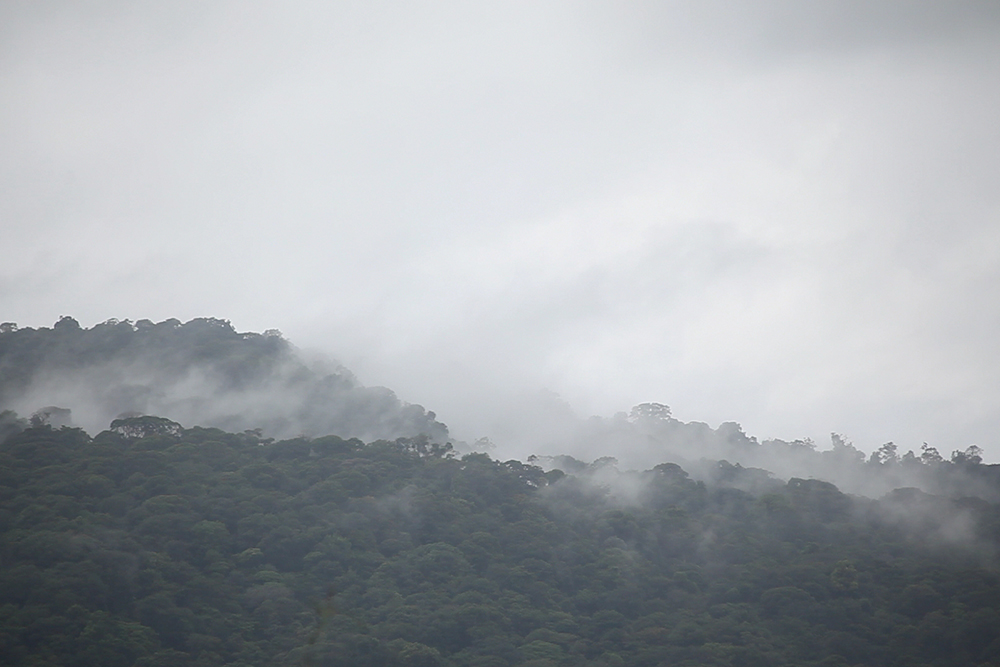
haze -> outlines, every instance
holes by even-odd
[[[926,441],[945,452],[978,443],[992,462],[1000,459],[1000,123],[1000,6],[993,2],[533,3],[88,3],[7,1],[0,14],[0,320],[47,327],[65,313],[87,326],[111,318],[228,317],[239,330],[280,329],[293,343],[332,354],[368,385],[384,385],[436,412],[458,438],[514,436],[553,410],[609,416],[646,400],[667,403],[682,421],[738,421],[751,436],[824,441],[837,430],[867,452],[892,439],[905,451]]]

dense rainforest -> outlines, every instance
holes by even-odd
[[[0,662],[6,665],[140,667],[198,665],[434,666],[859,665],[1000,665],[1000,505],[977,498],[948,498],[903,488],[877,500],[843,494],[829,482],[793,478],[783,482],[762,471],[719,461],[700,482],[669,461],[642,472],[619,471],[612,458],[587,463],[559,456],[542,466],[455,452],[424,437],[369,442],[332,436],[278,441],[210,428],[187,428],[161,417],[127,417],[92,438],[81,429],[40,425],[9,433],[0,448]]]
[[[867,456],[838,434],[824,451],[810,441],[756,440],[735,424],[682,423],[662,404],[646,403],[610,418],[570,419],[524,461],[508,460],[454,439],[435,415],[381,387],[364,387],[346,368],[296,349],[277,332],[240,333],[224,319],[109,321],[86,329],[67,316],[48,329],[0,324],[0,665],[141,667],[208,666],[590,667],[843,665],[892,666],[1000,665],[1000,466],[984,464],[975,444],[945,456],[931,445],[903,453],[887,442]]]

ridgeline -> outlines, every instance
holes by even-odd
[[[1000,666],[1000,514],[996,466],[984,465],[973,448],[945,460],[934,452],[900,457],[887,445],[867,459],[842,439],[827,453],[803,443],[757,443],[736,427],[683,424],[657,403],[637,407],[630,418],[606,421],[620,445],[632,438],[659,443],[664,459],[643,469],[622,470],[611,456],[587,462],[560,455],[502,462],[481,453],[458,453],[433,415],[380,389],[378,402],[343,369],[322,372],[309,366],[279,334],[238,334],[225,321],[107,323],[86,331],[65,318],[51,330],[5,328],[0,334],[0,406],[26,405],[59,388],[55,378],[110,379],[83,410],[118,411],[124,398],[110,387],[132,387],[133,407],[93,436],[69,424],[81,407],[52,404],[22,418],[10,410],[0,414],[0,659],[6,665],[139,667],[292,665],[452,667],[797,666]],[[895,489],[878,498],[846,494],[828,480],[785,477],[730,461],[671,457],[670,448],[699,434],[706,453],[729,451],[749,459],[793,448],[799,459],[884,481]],[[207,403],[177,401],[194,377],[225,398],[236,432],[133,413],[156,405],[218,417],[226,413]],[[286,387],[292,417],[264,413],[274,429],[332,425],[331,430],[277,440],[236,400],[271,394]],[[366,440],[350,434],[382,428],[387,437]],[[918,478],[924,490],[894,484]],[[87,397],[79,386],[65,398]]]

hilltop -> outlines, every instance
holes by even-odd
[[[388,388],[362,386],[350,371],[337,363],[305,355],[275,330],[258,333],[237,332],[227,320],[203,317],[183,323],[173,318],[157,323],[147,320],[110,320],[85,329],[72,317],[63,317],[51,328],[19,328],[13,323],[0,324],[0,410],[9,410],[57,425],[78,425],[95,434],[119,416],[154,414],[192,425],[217,427],[233,431],[258,430],[269,437],[335,434],[368,440],[423,435],[441,443],[448,439],[447,428],[421,406],[403,402]]]
[[[0,324],[0,413],[0,437],[25,425],[80,426],[92,434],[102,431],[116,418],[143,415],[158,415],[188,426],[213,427],[270,438],[334,435],[366,441],[418,437],[440,444],[452,443],[458,451],[504,452],[504,442],[493,446],[486,437],[472,444],[455,440],[434,412],[404,401],[388,388],[363,386],[348,369],[331,360],[303,353],[274,329],[260,333],[236,331],[226,319],[200,318],[189,321],[110,320],[86,329],[71,317],[63,317],[51,328],[19,328],[11,323]],[[558,406],[540,402],[535,412],[549,413],[557,426],[532,442],[542,466],[555,457],[569,455],[588,460],[611,456],[623,468],[648,469],[667,460],[682,465],[698,479],[709,479],[718,460],[786,480],[794,477],[823,479],[847,492],[876,498],[902,487],[950,497],[971,496],[1000,502],[1000,466],[983,464],[980,449],[973,444],[946,457],[926,443],[919,452],[902,452],[890,441],[867,455],[838,434],[831,434],[830,448],[823,450],[810,440],[759,440],[731,421],[713,428],[704,423],[678,421],[665,404],[645,403],[611,417],[574,418]]]

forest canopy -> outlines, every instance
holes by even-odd
[[[425,437],[364,442],[333,436],[276,441],[146,417],[125,419],[93,437],[76,428],[30,427],[8,437],[0,446],[0,651],[12,665],[532,665],[1000,665],[1000,583],[995,559],[1000,541],[1000,506],[982,499],[941,497],[906,488],[878,500],[851,496],[820,480],[777,480],[766,472],[720,462],[699,482],[670,461],[643,472],[618,471],[613,458],[587,463],[566,457],[542,466],[472,454],[461,456]]]
[[[0,324],[0,652],[7,665],[133,667],[298,665],[415,667],[824,666],[1000,665],[1000,466],[985,464],[975,445],[944,456],[930,445],[903,454],[890,442],[866,455],[837,433],[825,451],[809,441],[756,440],[734,422],[717,426],[677,420],[666,405],[648,402],[611,418],[581,421],[563,450],[503,461],[474,449],[494,450],[486,438],[472,445],[452,440],[433,412],[400,400],[389,389],[364,387],[342,366],[305,356],[277,332],[239,333],[225,319],[109,321],[88,329],[65,317],[49,330]]]

